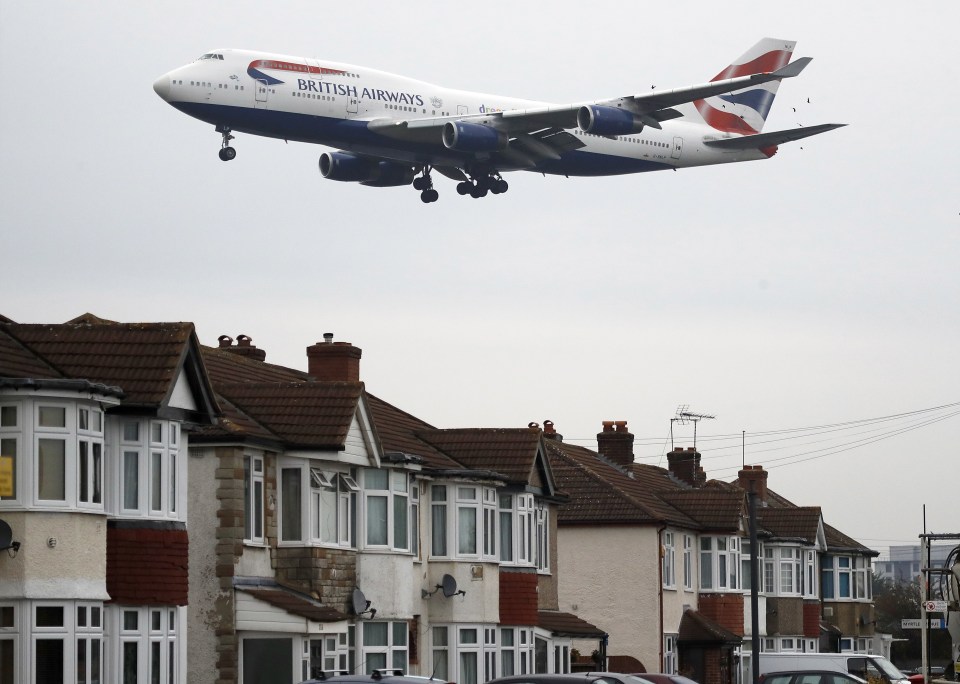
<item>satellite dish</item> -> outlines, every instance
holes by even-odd
[[[441,586],[444,596],[449,598],[458,594],[457,583],[455,578],[449,574],[444,574],[441,581]]]
[[[18,553],[21,543],[17,541],[13,541],[13,537],[11,528],[8,523],[0,519],[0,550],[13,549],[14,556]]]
[[[366,600],[364,593],[359,588],[355,588],[352,594],[352,607],[355,615],[362,615],[368,608],[370,602]]]

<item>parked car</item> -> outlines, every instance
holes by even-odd
[[[655,673],[634,673],[634,675],[651,682],[654,684],[699,684],[691,679],[682,675],[675,674]]]
[[[645,679],[643,675],[635,675],[622,673],[600,672],[588,672],[586,673],[558,674],[533,674],[508,676],[492,680],[486,684],[654,684],[649,680]]]
[[[430,677],[407,675],[400,669],[378,669],[369,674],[354,674],[344,671],[328,671],[322,672],[314,679],[305,680],[300,684],[448,684],[445,680]]]
[[[799,671],[771,672],[760,675],[760,684],[867,684],[866,680],[851,674],[826,670],[803,670]]]

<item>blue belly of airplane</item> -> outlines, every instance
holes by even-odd
[[[195,118],[216,125],[228,126],[233,131],[294,141],[348,148],[358,146],[382,148],[384,157],[389,158],[391,149],[428,158],[434,155],[444,158],[459,157],[465,167],[477,161],[473,155],[459,154],[440,145],[433,146],[391,139],[370,130],[365,120],[343,119],[272,110],[189,102],[171,102],[172,106]],[[641,159],[576,150],[562,153],[560,160],[544,160],[535,167],[523,170],[556,175],[581,176],[609,176],[670,169],[672,165]]]

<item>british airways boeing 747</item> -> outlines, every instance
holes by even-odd
[[[378,187],[414,185],[425,204],[437,200],[432,171],[457,181],[457,193],[477,198],[507,191],[502,172],[521,170],[569,176],[614,175],[763,159],[774,156],[778,145],[831,130],[845,124],[825,124],[773,132],[761,132],[781,80],[797,76],[811,60],[805,57],[790,62],[795,42],[764,38],[708,83],[589,102],[559,105],[451,89],[372,69],[329,61],[231,49],[208,52],[192,63],[165,74],[153,84],[158,95],[180,111],[215,126],[222,137],[220,160],[234,160],[237,151],[230,144],[236,132],[325,145],[339,149],[321,154],[319,164],[323,178]]]

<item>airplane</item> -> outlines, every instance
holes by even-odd
[[[176,109],[214,126],[222,138],[219,159],[233,161],[237,152],[230,144],[237,132],[338,148],[321,154],[318,165],[323,178],[375,187],[413,186],[426,204],[437,200],[432,171],[457,181],[457,193],[477,198],[508,191],[502,173],[521,170],[564,176],[606,176],[772,158],[778,145],[826,132],[846,124],[823,124],[765,133],[761,131],[782,79],[798,76],[812,58],[791,60],[795,42],[765,37],[707,83],[670,89],[652,87],[649,92],[581,103],[555,104],[444,88],[400,75],[344,63],[235,49],[214,50],[156,80],[153,87],[157,94]]]

